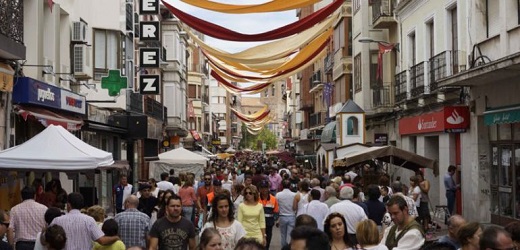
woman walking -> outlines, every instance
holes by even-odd
[[[304,210],[305,205],[309,203],[308,197],[309,193],[309,183],[306,181],[301,181],[299,184],[299,190],[295,196],[294,198],[293,205],[293,210],[297,211],[297,216],[301,214],[305,213],[305,208]]]
[[[259,193],[254,185],[250,185],[245,188],[243,193],[245,198],[243,203],[239,205],[238,214],[238,220],[243,226],[246,232],[246,237],[254,238],[263,245],[265,246],[266,242],[266,233],[265,229],[266,227],[264,211],[263,207],[261,203],[259,203]]]
[[[324,230],[328,237],[331,245],[331,250],[343,250],[348,249],[352,247],[347,229],[346,221],[342,214],[334,212],[334,213],[329,214],[325,221],[324,226]]]
[[[179,189],[179,193],[178,194],[181,198],[183,208],[183,216],[187,219],[191,221],[193,224],[194,218],[193,219],[194,213],[194,208],[196,200],[195,191],[193,187],[193,179],[190,177],[185,181],[183,186]]]
[[[212,203],[213,212],[207,223],[203,226],[203,231],[208,228],[215,228],[220,234],[222,238],[222,245],[223,249],[228,250],[233,250],[240,239],[244,237],[246,233],[241,223],[235,219],[234,211],[234,207],[229,196],[225,194],[217,194]]]

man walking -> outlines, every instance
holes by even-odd
[[[194,226],[190,221],[182,217],[182,205],[181,198],[176,195],[172,195],[166,202],[166,216],[156,221],[152,227],[149,234],[150,238],[149,250],[175,249],[186,250],[186,249],[195,250],[196,244],[195,237],[196,235]]]
[[[398,195],[394,195],[387,203],[387,209],[394,224],[393,226],[385,230],[381,243],[386,245],[388,249],[399,250],[419,250],[425,241],[424,235],[422,227],[414,218],[409,215],[407,203],[404,198]]]
[[[9,226],[8,237],[9,244],[17,250],[34,249],[36,237],[36,235],[46,227],[46,223],[44,217],[47,207],[35,201],[36,192],[34,187],[27,186],[21,190],[22,202],[12,208],[10,213],[11,221]]]
[[[120,177],[120,181],[115,187],[114,185],[113,194],[113,203],[115,206],[117,214],[125,210],[123,202],[133,193],[133,189],[132,185],[128,183],[126,175],[121,175]]]
[[[448,172],[445,174],[444,179],[444,183],[446,191],[447,204],[448,210],[450,213],[450,215],[453,214],[454,206],[455,204],[456,192],[459,186],[456,183],[453,177],[456,171],[456,167],[452,165],[451,164],[448,168]]]
[[[290,236],[292,230],[293,230],[295,223],[295,212],[293,209],[293,204],[294,198],[296,194],[290,190],[291,182],[287,179],[282,181],[282,186],[283,190],[275,195],[279,205],[279,220],[276,225],[280,227],[281,237],[281,247],[285,246],[289,244],[290,240],[291,239],[286,236]]]
[[[126,208],[125,212],[120,213],[115,216],[115,220],[119,226],[119,234],[123,242],[127,248],[137,246],[145,248],[147,246],[146,239],[149,229],[150,217],[144,213],[137,210],[139,203],[139,199],[134,195],[130,195],[125,202],[125,206]]]
[[[62,227],[66,233],[67,238],[64,250],[91,250],[93,247],[93,241],[97,242],[102,245],[109,245],[119,240],[119,236],[104,236],[104,234],[98,226],[95,220],[90,216],[81,213],[80,209],[84,207],[84,199],[82,194],[76,192],[74,193],[70,193],[67,198],[67,208],[68,212],[67,214],[56,218],[52,221],[51,225],[58,225]]]
[[[357,244],[356,233],[356,225],[363,220],[368,219],[366,214],[362,207],[352,202],[353,196],[354,196],[354,192],[352,188],[348,186],[344,186],[340,191],[340,197],[342,201],[331,206],[329,213],[337,212],[343,215],[346,221],[348,231],[350,240],[353,244]]]
[[[324,222],[326,217],[329,213],[329,207],[324,203],[320,202],[320,198],[321,196],[320,191],[316,189],[312,189],[310,192],[309,203],[305,205],[304,212],[304,214],[308,214],[316,220],[318,228],[322,231],[324,230]]]

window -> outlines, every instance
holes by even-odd
[[[458,65],[458,57],[456,52],[458,51],[458,26],[457,13],[457,9],[456,7],[452,9],[451,9],[450,13],[451,21],[451,43],[452,51],[455,53],[452,53],[452,57],[453,73],[454,74],[458,73],[459,68]]]
[[[352,22],[352,18],[348,17],[347,19],[346,17],[348,24],[348,42],[347,56],[352,56],[353,47],[352,46],[353,41]],[[345,32],[341,32],[342,34]]]
[[[352,3],[353,8],[354,10],[354,14],[356,14],[358,10],[359,11],[360,10],[361,0],[353,0]]]
[[[272,94],[271,94],[273,98],[275,95],[275,87],[276,86],[272,85]]]
[[[487,32],[486,37],[491,37],[499,33],[500,31],[500,19],[501,21],[500,14],[500,2],[505,3],[505,1],[492,1],[486,0],[486,17],[487,25],[486,23]]]
[[[121,38],[121,33],[118,31],[108,30],[104,30],[94,29],[94,80],[101,80],[101,77],[107,75],[109,69],[121,69],[123,65],[121,65],[123,53],[121,53],[124,43]]]
[[[428,55],[428,59],[431,58],[435,55],[435,49],[434,45],[435,37],[434,23],[432,19],[430,22],[426,23],[426,25],[428,37],[427,39],[428,43],[427,45],[429,50],[428,49],[429,54]]]
[[[410,66],[410,67],[416,64],[416,40],[415,31],[414,31],[408,35],[409,49],[409,62],[408,66]]]
[[[265,97],[268,97],[268,89],[266,87],[265,92]]]
[[[354,59],[354,89],[356,93],[361,91],[362,90],[361,77],[361,54],[358,54]]]
[[[355,117],[349,117],[347,120],[347,135],[357,135],[359,134],[358,123],[358,119]]]
[[[383,68],[381,64],[381,74],[378,80],[377,70],[378,72],[378,55],[379,51],[373,50],[371,51],[370,52],[370,80],[371,88],[375,88],[380,86],[384,83],[382,82],[383,74]]]

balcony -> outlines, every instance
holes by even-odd
[[[158,102],[151,98],[146,98],[145,102],[145,106],[144,113],[149,116],[158,120],[162,120],[161,121],[165,118],[164,117],[163,113],[164,109],[163,105],[159,102]]]
[[[334,58],[332,53],[330,51],[326,56],[324,60],[324,70],[326,74],[332,74],[333,69],[334,65]]]
[[[322,77],[321,74],[321,70],[318,70],[318,71],[314,73],[312,77],[310,79],[310,89],[309,93],[311,93],[315,92],[319,90],[323,87]]]
[[[401,102],[407,99],[407,72],[406,70],[396,74],[395,79],[395,101],[396,103]]]
[[[316,113],[310,114],[309,120],[309,124],[310,128],[315,127],[322,125],[324,125],[325,115],[325,113],[323,112],[320,112]]]
[[[429,60],[430,80],[430,91],[434,91],[438,89],[438,82],[447,77],[458,73],[462,71],[466,70],[466,53],[463,51],[453,51],[449,50],[440,53],[434,56]]]
[[[392,99],[393,95],[392,90],[391,83],[387,83],[384,85],[380,86],[376,86],[371,89],[372,95],[372,108],[374,109],[387,108],[393,108],[393,103]]]
[[[20,0],[0,0],[0,57],[8,59],[24,60],[26,56],[26,48],[23,43],[24,31],[24,7],[23,9],[24,1]]]
[[[393,26],[398,24],[397,23],[393,16],[396,5],[396,0],[372,0],[372,16],[373,28],[378,29],[387,29]]]
[[[143,111],[143,95],[142,95],[139,93],[134,93],[134,92],[130,90],[129,93],[130,93],[129,98],[130,99],[128,104],[126,105],[128,106],[127,109],[132,112],[141,113],[142,115]]]
[[[413,97],[417,97],[423,94],[424,94],[424,87],[425,83],[424,72],[424,66],[425,62],[422,62],[415,65],[410,68],[410,76],[411,92],[411,96]]]

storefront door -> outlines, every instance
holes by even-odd
[[[491,204],[492,222],[500,225],[504,225],[510,222],[514,219],[520,219],[520,194],[517,192],[520,191],[520,143],[515,143],[513,144],[493,144],[492,147],[491,178],[491,190],[490,194],[491,198]]]

